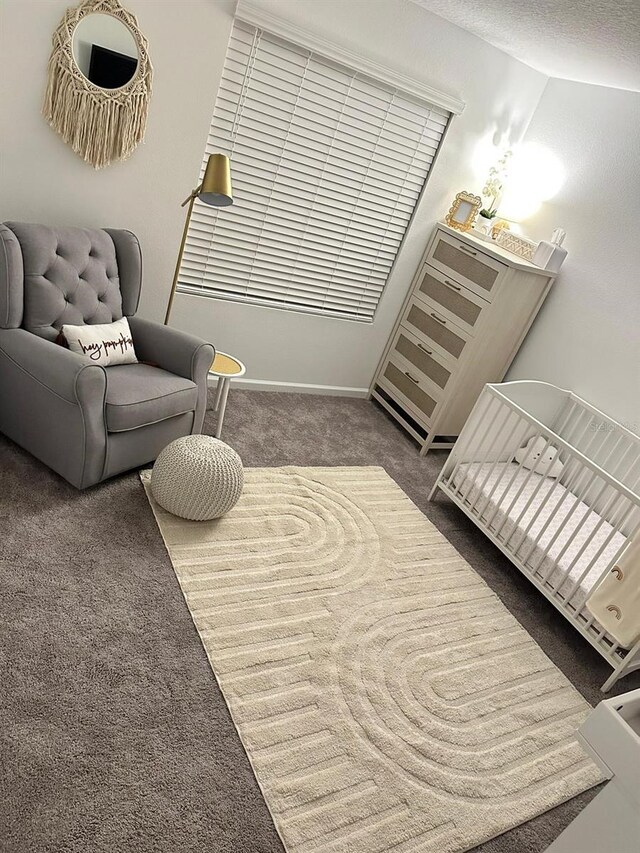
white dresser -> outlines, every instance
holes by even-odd
[[[459,433],[484,384],[502,380],[547,294],[556,274],[544,270],[468,233],[462,233],[438,223],[430,240],[371,385],[370,393],[421,445],[421,456],[430,448],[450,447]]]

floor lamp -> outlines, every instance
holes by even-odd
[[[189,194],[181,206],[189,205],[175,270],[172,286],[165,317],[164,324],[168,325],[177,286],[179,273],[194,203],[198,199],[208,205],[217,207],[230,206],[233,202],[229,158],[222,154],[217,153],[209,155],[204,177],[201,184]]]

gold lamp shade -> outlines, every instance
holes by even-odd
[[[228,206],[233,204],[233,200],[229,158],[222,154],[216,153],[209,156],[203,180],[198,192],[198,196],[201,201],[212,206]]]

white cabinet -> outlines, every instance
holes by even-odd
[[[640,849],[640,689],[601,702],[579,730],[580,739],[602,770],[605,777],[610,779],[606,786],[564,831],[548,849],[547,853],[637,853]]]
[[[504,376],[548,292],[555,275],[467,233],[462,233],[438,223],[430,240],[371,385],[370,394],[420,443],[422,455],[431,447],[449,447],[460,431],[483,386],[488,382],[500,382]]]

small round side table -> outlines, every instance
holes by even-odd
[[[245,374],[246,369],[244,365],[236,358],[220,351],[216,351],[215,357],[209,370],[210,374],[218,378],[213,412],[217,415],[216,431],[215,434],[216,438],[220,438],[223,424],[229,388],[231,379],[240,377]]]

